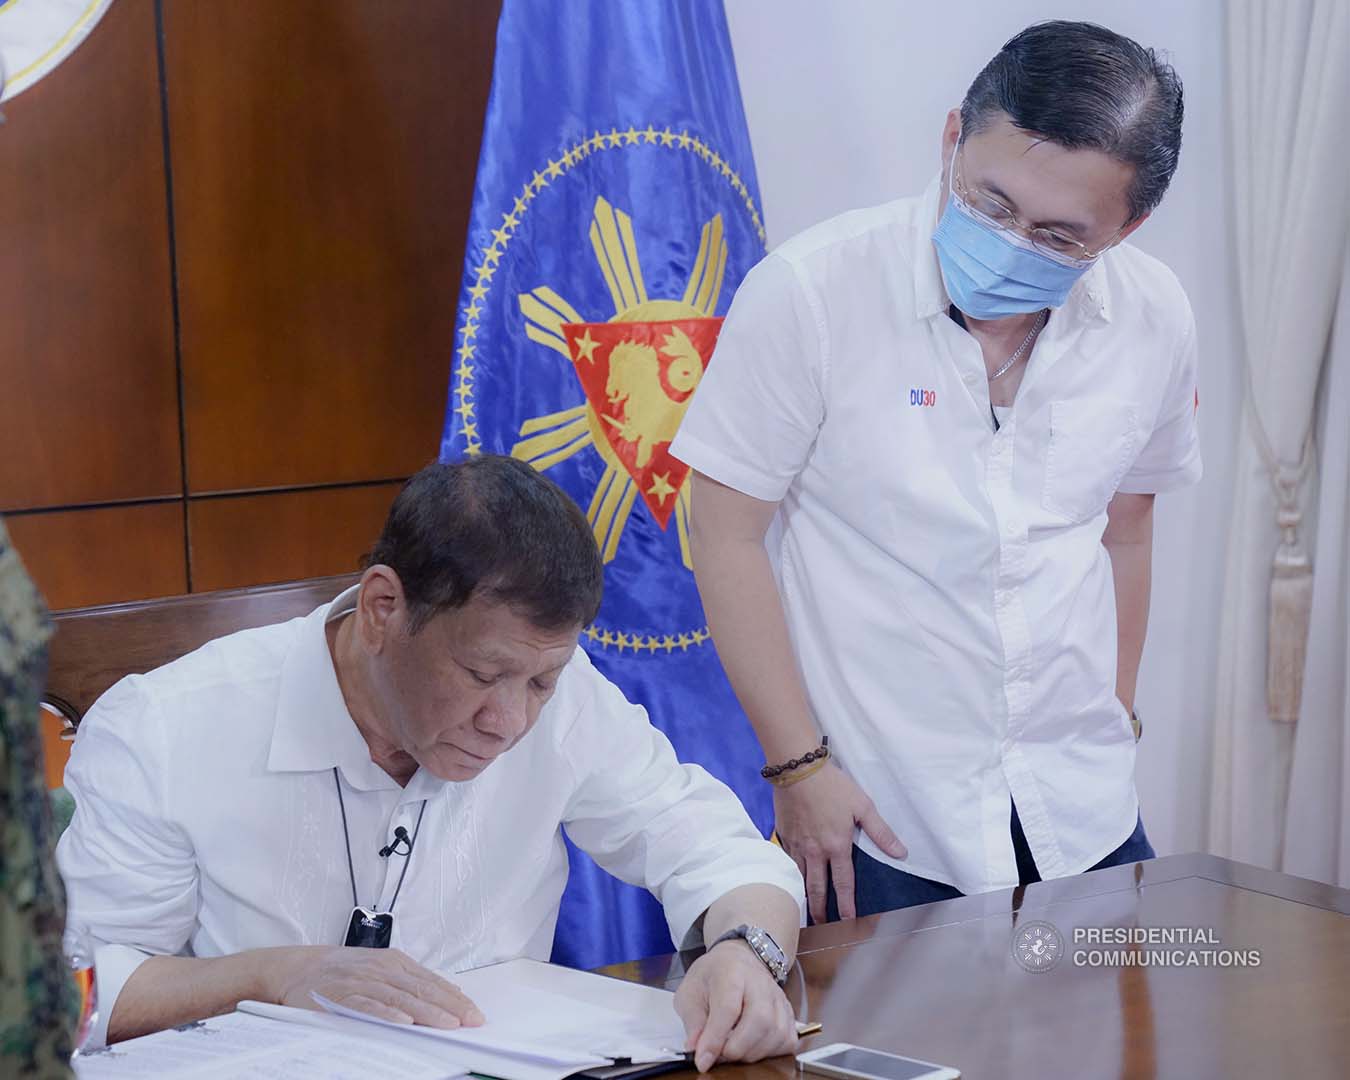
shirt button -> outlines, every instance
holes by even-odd
[[[967,385],[975,385],[977,378],[973,373],[968,373],[962,377],[964,381]]]
[[[1010,537],[1015,537],[1018,532],[1016,525],[1013,523],[1008,523],[1005,528],[1006,535]]]

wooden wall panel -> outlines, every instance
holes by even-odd
[[[51,75],[4,105],[6,124],[0,128],[0,424],[0,510],[159,496],[181,491],[181,478],[162,133],[153,0],[118,0],[76,52]]]
[[[442,421],[465,233],[491,70],[498,4],[482,2],[389,3],[384,0],[232,0],[228,3],[165,4],[166,65],[177,232],[189,489],[194,492],[362,480],[408,475],[435,456]],[[226,513],[222,505],[193,511],[205,521]],[[214,569],[194,586],[218,587]]]
[[[375,538],[397,483],[436,455],[452,352],[455,305],[499,10],[496,0],[390,4],[380,0],[235,0],[227,4],[171,0],[117,0],[91,36],[53,75],[8,104],[0,140],[0,511],[42,510],[10,517],[11,531],[54,607],[64,608],[350,571]],[[162,29],[166,70],[160,71],[156,41]],[[175,341],[174,289],[181,317]]]
[[[182,503],[177,502],[36,513],[5,518],[5,525],[30,574],[52,609],[60,609],[181,594],[187,590],[184,553]]]
[[[361,559],[376,541],[389,507],[402,484],[385,484],[193,500],[189,509],[194,591],[213,590],[339,574],[357,570]]]

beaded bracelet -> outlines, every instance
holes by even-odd
[[[828,740],[828,736],[822,736],[821,746],[798,758],[794,758],[781,765],[766,765],[761,770],[762,777],[773,782],[778,782],[776,778],[782,774],[819,761],[823,764],[830,755]]]
[[[771,779],[770,783],[779,788],[786,788],[808,778],[825,767],[828,763],[828,757],[822,757],[814,762]]]

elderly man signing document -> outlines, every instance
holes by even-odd
[[[70,923],[94,940],[106,1040],[113,1041],[231,1010],[241,998],[312,1007],[312,992],[391,1020],[447,1027],[483,1023],[480,1010],[441,975],[517,956],[548,957],[568,868],[561,828],[614,875],[649,888],[661,900],[676,943],[713,946],[692,967],[676,999],[700,1070],[719,1060],[754,1060],[795,1047],[792,1011],[779,985],[792,961],[804,900],[799,872],[787,856],[761,838],[733,794],[698,767],[682,765],[644,713],[594,670],[576,640],[601,603],[602,567],[587,521],[562,491],[519,461],[484,457],[421,471],[397,497],[361,582],[307,617],[222,638],[153,673],[125,678],[99,700],[81,727],[66,776],[78,809],[57,853],[69,894]]]

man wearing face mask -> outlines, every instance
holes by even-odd
[[[655,893],[681,948],[706,945],[674,999],[700,1070],[719,1060],[755,1060],[796,1046],[792,1009],[783,991],[801,917],[801,879],[790,860],[760,836],[731,791],[698,768],[680,764],[664,736],[591,666],[577,639],[601,604],[602,564],[586,515],[555,485],[523,462],[485,455],[460,464],[427,466],[400,491],[361,582],[305,617],[224,637],[156,671],[124,679],[101,697],[81,724],[65,778],[78,807],[57,852],[69,899],[68,922],[95,945],[100,1017],[110,1042],[229,1011],[244,998],[315,1009],[314,993],[392,1021],[453,1028],[493,1022],[444,975],[523,955],[547,960],[569,866],[561,829],[608,870]]]
[[[840,216],[788,241],[753,270],[737,293],[709,368],[671,451],[695,468],[692,546],[697,577],[717,649],[764,748],[781,839],[804,873],[812,918],[847,917],[1151,857],[1134,787],[1136,676],[1147,624],[1154,496],[1199,480],[1194,323],[1184,292],[1167,267],[1123,242],[1160,202],[1178,161],[1183,109],[1179,78],[1154,52],[1097,25],[1052,21],[1018,33],[980,73],[942,131],[940,172],[922,196]]]

